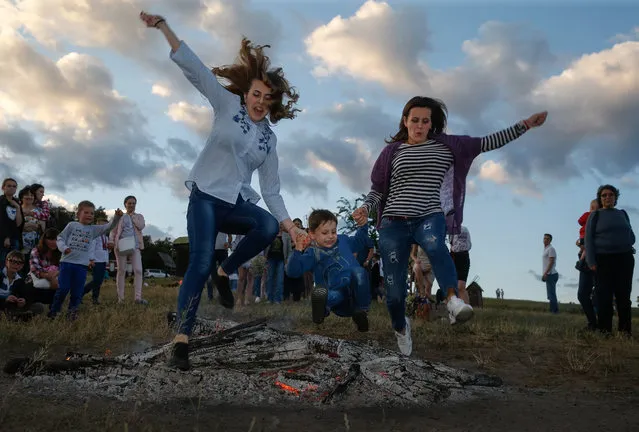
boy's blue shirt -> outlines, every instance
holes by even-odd
[[[298,250],[294,250],[287,264],[286,271],[289,277],[294,278],[301,277],[305,272],[313,271],[316,284],[324,286],[330,290],[341,288],[350,284],[351,269],[361,267],[353,254],[361,249],[368,243],[368,225],[361,226],[353,237],[339,234],[335,245],[330,248],[324,248],[314,245],[307,248],[303,253]]]

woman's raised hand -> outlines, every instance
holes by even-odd
[[[141,20],[145,23],[147,27],[153,28],[157,28],[157,27],[161,22],[165,22],[165,20],[162,16],[158,15],[153,15],[145,13],[147,12],[142,11],[139,16]]]
[[[364,206],[362,206],[355,210],[352,215],[353,218],[358,225],[358,226],[362,226],[367,223],[368,219],[368,209]]]
[[[534,114],[524,121],[526,125],[529,129],[543,125],[547,117],[548,113],[547,111],[543,111],[543,112],[536,113]]]

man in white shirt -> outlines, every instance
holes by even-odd
[[[547,295],[550,305],[550,313],[559,313],[556,291],[556,286],[558,279],[558,273],[556,270],[556,261],[557,255],[555,249],[551,244],[553,235],[546,233],[543,238],[544,250],[542,256],[543,269],[542,270],[542,281],[546,282]]]

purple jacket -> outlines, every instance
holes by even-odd
[[[473,161],[481,152],[481,138],[441,134],[432,139],[447,146],[454,156],[452,176],[446,176],[444,181],[452,181],[452,199],[453,211],[446,213],[446,221],[448,234],[460,234],[463,218],[463,208],[465,199],[466,179]],[[371,174],[372,190],[383,194],[381,203],[378,208],[378,227],[382,216],[390,186],[392,159],[402,142],[395,142],[389,144],[382,150],[374,166]],[[450,185],[443,184],[441,189],[450,189]]]

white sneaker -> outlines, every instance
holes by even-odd
[[[405,316],[405,323],[406,321],[405,330],[405,334],[402,334],[396,331],[395,330],[395,335],[397,339],[398,346],[401,353],[406,356],[410,356],[412,352],[412,346],[411,327],[409,318]]]
[[[467,321],[472,318],[474,313],[473,308],[458,297],[451,297],[447,303],[447,309],[449,312],[449,318],[451,325],[458,323],[462,323]]]
[[[255,297],[255,303],[260,303],[261,300],[259,296]]]

